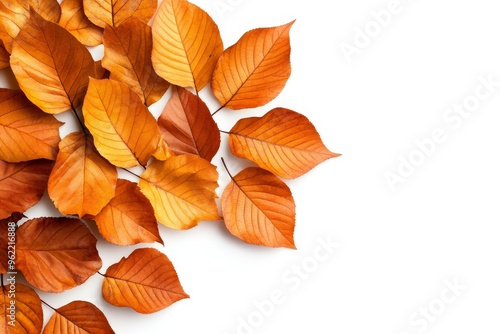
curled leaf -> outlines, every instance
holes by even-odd
[[[116,27],[118,26],[132,16],[136,17],[146,23],[153,17],[157,7],[157,0],[83,0],[85,13],[91,22],[100,27],[105,28],[107,25]]]
[[[101,28],[93,24],[85,15],[83,5],[83,0],[65,0],[61,2],[61,7],[62,13],[59,21],[59,25],[69,31],[78,41],[87,46],[96,46],[102,43],[102,36],[103,32]]]
[[[43,312],[40,298],[34,290],[28,286],[14,280],[15,286],[15,290],[13,295],[10,287],[9,276],[7,276],[7,285],[2,285],[0,289],[0,309],[2,313],[0,316],[0,332],[4,334],[39,334],[43,326]]]

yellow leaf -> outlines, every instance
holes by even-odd
[[[100,27],[105,28],[107,25],[116,27],[118,26],[132,16],[134,16],[146,23],[152,18],[157,8],[157,0],[83,0],[85,13],[91,22]]]

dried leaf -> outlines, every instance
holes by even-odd
[[[31,9],[30,17],[14,41],[11,59],[11,67],[21,88],[29,99],[42,110],[48,113],[57,114],[74,108],[80,105],[85,94],[90,76],[94,76],[94,62],[89,51],[71,35],[68,31],[56,24],[45,20]]]
[[[306,117],[294,111],[282,108],[275,108],[262,117],[255,117],[240,119],[230,131],[229,142],[231,152],[238,157],[251,160],[263,168],[268,170],[281,177],[288,178],[295,178],[309,171],[320,163],[328,159],[340,156],[339,154],[333,153],[326,148],[314,126]]]
[[[216,62],[223,50],[223,45],[218,27],[209,15],[197,6],[184,0],[164,0],[161,4],[153,23],[153,49],[152,58],[154,68],[159,75],[171,83],[183,87],[192,87],[199,91],[210,82]]]
[[[29,5],[27,9],[30,7],[46,20],[52,22],[56,23],[59,21],[61,14],[61,8],[57,0],[29,0]]]
[[[12,213],[25,211],[39,202],[47,186],[48,179],[54,162],[46,160],[33,160],[33,161],[18,163],[7,163],[0,160],[0,219],[9,217]]]
[[[69,31],[78,41],[87,46],[96,46],[102,43],[102,39],[103,29],[93,24],[85,15],[83,5],[83,0],[65,0],[61,2],[61,11],[62,9],[61,17],[58,24]]]
[[[3,44],[4,43],[0,41],[0,70],[7,68],[10,66],[10,55],[6,50]],[[0,34],[1,36],[1,32]]]
[[[157,141],[159,130],[155,119],[137,95],[129,86],[113,80],[99,80],[91,79],[83,107],[85,124],[93,136],[95,145],[101,155],[118,167],[127,168],[146,164],[157,146]]]
[[[233,110],[263,106],[275,98],[282,90],[291,74],[290,55],[290,45],[289,32],[293,22],[281,26],[270,28],[263,28],[252,30],[244,34],[237,43],[223,52],[219,59],[213,74],[211,85],[213,92],[222,105]]]
[[[85,13],[91,22],[100,27],[105,28],[107,25],[116,27],[118,26],[132,16],[139,18],[142,21],[146,23],[152,18],[157,8],[157,0],[87,0],[83,0]]]
[[[159,133],[157,143],[158,141],[157,147],[153,155],[154,158],[161,161],[164,161],[171,157],[175,155],[170,149],[164,139],[164,135]]]
[[[159,233],[158,226],[153,209],[149,201],[142,193],[136,183],[125,180],[119,179],[117,183],[115,195],[114,197],[95,218],[99,231],[103,238],[109,242],[120,245],[131,245],[143,242],[146,243],[155,241],[164,244]]]
[[[166,142],[171,150],[177,154],[195,154],[209,161],[214,157],[218,150],[220,145],[220,133],[216,123],[213,119],[207,106],[199,97],[182,88],[175,89],[171,98],[167,104],[158,120],[158,124]]]
[[[106,334],[113,334],[114,332],[103,312],[92,303],[85,301],[74,301],[66,305],[55,310],[55,312],[49,320],[44,329],[43,334],[67,334],[71,333]]]
[[[176,272],[171,262],[166,255],[155,249],[148,248],[134,250],[128,258],[123,258],[117,263],[109,267],[105,274],[105,278],[103,282],[102,291],[104,299],[112,305],[129,307],[140,313],[152,313],[161,310],[182,299],[190,297],[184,291],[180,283]]]
[[[100,60],[95,62],[95,74],[96,72],[95,78],[98,79],[109,79],[110,73],[109,71],[105,69],[102,65],[102,61]]]
[[[17,238],[17,258],[16,265],[23,273],[29,283],[40,290],[48,292],[61,292],[79,285],[83,283],[103,266],[96,247],[97,240],[86,226],[79,219],[59,217],[60,218],[40,218],[29,220],[19,227],[16,234]]]
[[[222,212],[227,229],[235,236],[248,243],[273,247],[280,247],[295,248],[293,237],[295,222],[295,204],[290,190],[284,182],[271,173],[260,168],[252,167],[244,170],[237,174],[228,185],[224,191],[221,200]]]
[[[155,161],[149,165],[139,181],[139,186],[154,207],[156,217],[160,223],[175,229],[188,229],[196,225],[201,220],[216,220],[220,219],[215,201],[218,176],[215,166],[195,155],[182,155],[171,157],[164,162]]]
[[[60,150],[57,156],[56,163],[49,177],[48,190],[48,194],[60,212],[65,215],[76,214],[81,217],[88,215],[97,215],[114,196],[117,179],[117,169],[97,153],[90,137],[86,137],[82,132],[76,132],[70,134],[63,139],[59,146]]]
[[[60,140],[59,132],[59,128],[63,123],[59,122],[55,117],[44,113],[27,99],[21,91],[12,90],[0,88],[0,159],[9,162],[18,162],[37,159],[46,159],[55,160],[57,153]]]
[[[14,235],[16,227],[14,223],[8,221],[8,219],[2,219],[0,222],[0,274],[6,274],[9,270],[8,260],[9,252],[9,226],[13,235]],[[14,241],[12,244],[14,245]]]
[[[104,47],[104,56],[101,64],[111,72],[111,79],[119,81],[128,85],[141,97],[142,102],[148,106],[158,101],[169,88],[170,84],[154,72],[151,59],[152,45],[152,36],[151,27],[133,16],[118,27],[106,26],[103,39]]]
[[[19,282],[15,282],[15,295],[12,295],[10,289],[9,276],[7,276],[7,285],[0,288],[0,309],[2,313],[0,316],[0,332],[4,334],[39,334],[43,326],[43,311],[40,298],[36,292],[31,288]]]

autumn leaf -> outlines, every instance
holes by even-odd
[[[40,201],[47,186],[48,179],[54,162],[46,160],[33,160],[33,161],[18,163],[8,163],[0,160],[0,219],[9,217],[12,213],[25,211]]]
[[[50,175],[48,185],[48,193],[58,210],[65,215],[76,214],[80,217],[87,215],[97,215],[114,196],[117,179],[117,172],[115,167],[97,153],[90,137],[86,137],[84,133],[80,132],[76,132],[68,135],[62,140],[59,146],[60,151],[57,156],[55,165]]]
[[[216,220],[220,219],[215,201],[218,175],[215,167],[207,161],[195,155],[182,155],[171,157],[164,162],[155,161],[149,165],[139,181],[139,186],[154,208],[156,217],[160,223],[175,229],[188,229],[195,226],[201,220]]]
[[[178,88],[174,90],[171,98],[164,109],[158,120],[158,124],[161,132],[170,149],[177,154],[195,154],[209,161],[214,157],[218,150],[220,145],[220,133],[216,123],[213,119],[207,106],[199,97],[182,88]]]
[[[119,179],[117,183],[115,195],[113,198],[95,218],[99,231],[103,238],[109,242],[120,245],[131,245],[143,242],[147,243],[156,241],[163,244],[161,237],[158,230],[158,226],[153,209],[149,201],[141,192],[137,184],[126,180]]]
[[[169,88],[170,84],[158,75],[154,71],[151,59],[152,45],[152,38],[151,27],[133,16],[118,27],[107,26],[104,31],[104,35],[103,42],[105,47],[102,62],[103,66],[111,72],[110,79],[117,80],[130,86],[140,97],[143,103],[148,106],[159,100]]]
[[[260,168],[251,167],[242,171],[235,176],[224,190],[221,200],[222,211],[226,227],[235,236],[248,243],[272,247],[280,247],[295,248],[293,237],[295,222],[295,204],[290,190],[284,182],[271,173]]]
[[[46,20],[52,22],[56,23],[59,21],[61,14],[61,8],[57,0],[29,0],[29,6],[27,9],[30,7]]]
[[[68,31],[56,24],[45,20],[31,9],[30,17],[14,41],[11,58],[11,66],[19,85],[29,99],[42,110],[48,113],[55,114],[76,108],[82,103],[87,87],[90,76],[94,76],[94,62],[89,51],[79,42]]]
[[[263,168],[268,170],[281,177],[288,178],[295,178],[309,171],[320,163],[328,159],[340,156],[340,154],[333,153],[326,148],[314,126],[305,116],[291,110],[282,108],[275,108],[262,117],[255,117],[240,119],[230,131],[229,142],[231,152],[238,157],[251,160]]]
[[[58,218],[40,218],[29,220],[20,226],[16,232],[17,242],[16,248],[17,254],[16,265],[23,273],[29,283],[40,290],[48,292],[61,292],[82,284],[91,276],[95,274],[101,267],[102,263],[96,248],[97,240],[83,222],[77,219],[60,217]]]
[[[112,80],[99,80],[91,79],[83,107],[85,124],[94,138],[95,145],[100,154],[117,167],[127,168],[146,164],[157,146],[157,139],[159,132],[156,121],[139,97],[128,85]]]
[[[180,283],[176,272],[171,262],[166,255],[155,249],[149,248],[135,249],[128,258],[123,258],[117,263],[109,267],[105,275],[102,288],[102,293],[105,300],[113,305],[121,307],[129,307],[140,313],[152,313],[161,310],[182,299],[190,297],[184,291]]]
[[[8,53],[12,53],[12,42],[19,32],[22,26],[24,25],[28,18],[28,14],[25,5],[28,2],[25,0],[12,0],[8,1],[0,1],[0,38],[3,42],[4,46]]]
[[[160,133],[159,134],[157,138],[157,147],[155,151],[154,153],[153,151],[153,157],[158,160],[163,161],[164,161],[171,157],[175,155],[170,149],[164,139],[164,135]]]
[[[0,41],[0,70],[7,68],[10,66],[10,55],[6,50],[3,44],[4,43]],[[1,32],[0,34],[1,36]]]
[[[85,301],[74,301],[64,306],[54,310],[55,312],[49,320],[44,329],[42,334],[67,334],[72,333],[105,334],[113,334],[114,332],[103,312],[92,303]]]
[[[192,87],[199,91],[210,82],[216,62],[223,50],[223,45],[218,27],[209,15],[197,6],[185,0],[164,0],[160,5],[152,26],[153,32],[153,49],[152,58],[154,68],[159,75],[171,83],[183,87]]]
[[[0,316],[0,332],[4,334],[39,334],[43,326],[43,312],[40,298],[33,289],[19,282],[15,282],[15,294],[11,295],[9,278],[7,275],[7,286],[2,284],[0,292],[0,309],[2,314]],[[14,315],[11,309],[14,308]]]
[[[81,43],[87,46],[96,46],[102,43],[103,29],[95,25],[85,16],[83,5],[83,0],[65,0],[61,2],[61,16],[59,21],[59,25],[67,30]]]
[[[265,105],[276,97],[283,89],[291,73],[289,32],[294,21],[284,25],[271,28],[263,28],[252,30],[244,34],[236,44],[225,50],[218,60],[211,84],[214,94],[223,106],[234,110],[259,107]]]
[[[146,23],[152,18],[157,8],[157,0],[87,0],[83,0],[85,13],[91,22],[100,27],[105,28],[107,25],[116,27],[118,26],[132,16],[139,18],[142,21]]]
[[[44,113],[27,99],[21,91],[12,90],[0,88],[0,159],[9,162],[19,162],[45,158],[43,159],[55,160],[60,140],[59,132],[59,128],[63,123],[59,122],[55,117]]]

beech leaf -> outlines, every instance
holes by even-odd
[[[216,62],[223,50],[223,44],[218,27],[209,15],[199,7],[184,0],[164,0],[160,5],[153,23],[153,49],[152,58],[154,68],[159,75],[171,83],[183,87],[192,87],[199,91],[210,82]]]
[[[85,301],[73,301],[66,305],[55,310],[55,312],[48,321],[43,331],[43,334],[68,334],[72,333],[105,334],[115,334],[103,312],[92,303]]]
[[[7,68],[10,66],[10,55],[5,48],[2,42],[0,40],[0,70]]]
[[[27,9],[30,7],[46,20],[52,22],[56,23],[59,21],[61,14],[61,8],[59,2],[56,0],[29,0],[29,5]]]
[[[102,43],[103,29],[93,24],[85,15],[83,5],[83,0],[65,0],[61,2],[61,16],[59,21],[59,25],[69,31],[78,41],[87,46],[96,46]]]
[[[238,157],[248,159],[279,176],[286,178],[295,178],[309,171],[320,163],[328,159],[340,156],[340,154],[333,153],[326,148],[314,126],[305,116],[291,110],[282,108],[275,108],[262,117],[252,117],[239,120],[230,131],[229,142],[231,152]]]
[[[193,155],[181,155],[172,157],[163,162],[155,161],[149,165],[139,181],[139,187],[152,204],[158,221],[168,227],[176,229],[188,229],[195,226],[201,220],[216,220],[220,218],[215,200],[218,176],[216,167],[200,157]]]
[[[222,211],[226,227],[235,236],[248,243],[272,247],[280,247],[295,248],[293,237],[295,225],[295,204],[290,190],[286,184],[273,174],[260,168],[250,167],[237,174],[226,187],[221,198]]]
[[[171,98],[164,109],[158,120],[158,124],[166,142],[171,150],[176,154],[195,154],[209,161],[214,157],[218,150],[220,145],[220,133],[217,125],[213,119],[207,106],[199,97],[182,88],[178,88],[174,90]]]
[[[140,313],[152,313],[163,309],[178,301],[189,297],[184,291],[179,281],[177,274],[173,265],[166,255],[155,249],[149,248],[135,249],[128,258],[123,258],[117,263],[109,267],[105,275],[102,288],[102,292],[104,299],[112,305],[129,307]]]
[[[43,325],[43,311],[41,301],[38,295],[33,289],[28,286],[18,282],[15,282],[15,296],[12,295],[10,289],[10,284],[2,285],[0,289],[0,309],[2,313],[0,316],[0,332],[4,334],[38,334],[41,332]],[[13,304],[15,308],[15,313],[13,316],[11,310]]]
[[[107,25],[116,27],[118,26],[132,16],[134,16],[146,23],[153,17],[157,8],[157,0],[83,0],[85,13],[91,22],[100,27],[105,28]]]
[[[97,239],[92,234],[85,224],[77,219],[61,217],[57,218],[40,218],[29,220],[19,227],[16,234],[17,242],[16,248],[17,254],[16,265],[23,273],[29,283],[40,290],[48,292],[61,292],[82,284],[91,276],[95,274],[101,267],[102,263],[96,248]]]
[[[225,50],[218,60],[211,84],[214,94],[223,106],[235,110],[239,109],[260,107],[274,99],[283,89],[291,73],[289,32],[294,22],[271,28],[263,28],[252,30],[244,34],[236,44]]]

